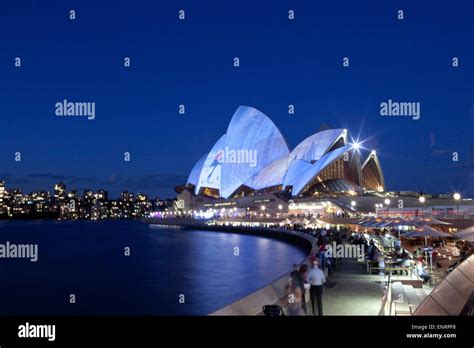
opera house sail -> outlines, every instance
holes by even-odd
[[[325,129],[306,138],[291,151],[278,127],[262,112],[252,107],[240,106],[234,114],[224,135],[220,137],[208,153],[203,155],[191,170],[186,184],[177,188],[177,192],[199,199],[230,199],[272,193],[291,198],[311,196],[321,193],[384,191],[385,187],[382,170],[375,151],[371,152],[361,164],[360,151],[348,142],[349,136],[347,129]]]

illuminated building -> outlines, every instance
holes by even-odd
[[[349,141],[350,137],[347,129],[324,129],[306,138],[291,151],[288,146],[281,132],[267,116],[258,110],[248,106],[240,106],[234,114],[224,135],[222,135],[208,153],[202,156],[191,170],[186,184],[176,188],[179,194],[178,199],[184,199],[186,208],[204,204],[211,199],[230,199],[269,194],[277,194],[292,199],[317,196],[321,194],[349,193],[353,194],[371,191],[382,192],[386,190],[382,170],[376,152],[372,151],[361,165],[360,145]]]

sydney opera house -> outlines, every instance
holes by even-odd
[[[339,195],[369,192],[381,192],[385,190],[385,185],[382,170],[375,151],[370,152],[366,158],[362,158],[358,144],[351,143],[348,129],[332,129],[323,125],[320,131],[306,138],[291,150],[281,132],[268,116],[257,109],[240,105],[234,114],[225,133],[217,141],[212,148],[199,159],[192,169],[185,185],[177,186],[178,198],[184,209],[201,209],[220,206],[233,205],[237,208],[256,207],[262,202],[276,206],[296,200],[330,194]]]

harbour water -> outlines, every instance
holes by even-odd
[[[292,264],[300,262],[305,258],[307,252],[301,247],[278,240],[265,237],[229,233],[160,228],[137,221],[108,221],[102,222],[74,221],[0,221],[0,244],[37,244],[37,262],[19,258],[0,258],[0,315],[204,315],[235,301],[263,287],[291,269]]]

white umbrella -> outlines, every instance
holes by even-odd
[[[366,227],[373,227],[379,223],[383,221],[382,220],[381,218],[370,218],[367,220],[362,222],[361,224]]]
[[[439,231],[427,225],[423,225],[418,228],[414,231],[406,233],[402,236],[406,238],[427,237],[450,237],[451,235],[447,233]]]
[[[462,238],[464,240],[470,242],[474,242],[474,233],[472,234]]]
[[[468,237],[474,235],[474,226],[471,226],[471,227],[464,229],[455,233],[455,235],[457,238],[464,239],[464,237]]]
[[[313,225],[323,225],[323,227],[326,223],[323,221],[316,218],[312,218],[309,223]]]
[[[419,220],[419,223],[429,225],[451,225],[451,223],[446,222],[430,217],[426,217],[428,218],[421,218],[423,219]]]
[[[295,218],[293,218],[292,223],[293,224],[304,224],[306,219],[305,218],[297,217]]]
[[[427,245],[427,238],[430,237],[451,237],[451,235],[447,233],[439,231],[433,228],[428,225],[423,225],[419,227],[414,231],[410,232],[404,234],[403,237],[408,238],[425,237],[425,245]],[[430,267],[432,271],[432,256],[431,252],[429,253],[430,259]]]
[[[356,224],[364,226],[368,223],[371,222],[375,221],[375,218],[373,217],[365,217],[367,218],[363,218],[354,222]]]
[[[430,237],[451,237],[451,235],[447,233],[439,231],[427,225],[424,225],[419,227],[414,231],[409,232],[405,233],[402,237],[406,238],[410,238],[425,237],[425,245],[427,245],[427,238]]]

